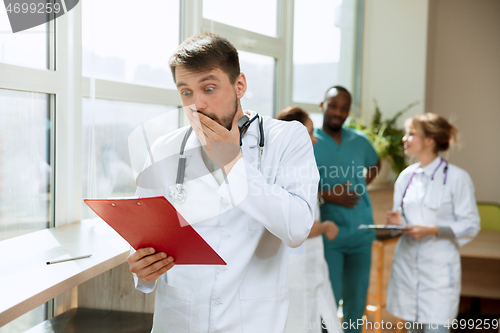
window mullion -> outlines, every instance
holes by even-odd
[[[181,42],[190,37],[202,31],[203,17],[203,0],[181,0],[180,9],[181,20],[180,39]]]
[[[283,38],[279,38],[267,36],[257,33],[228,25],[219,22],[203,19],[202,29],[206,31],[212,31],[230,40],[233,45],[239,50],[278,58],[283,56],[285,51],[284,50],[285,44]]]
[[[99,79],[95,79],[96,91],[96,99],[105,99],[143,103],[147,103],[171,105],[176,105],[180,103],[180,98],[177,90],[154,87],[140,85],[129,83],[119,82]],[[90,79],[87,77],[81,77],[81,93],[82,97],[90,97]]]
[[[60,88],[59,81],[60,83],[59,73],[52,71],[30,68],[7,64],[0,63],[0,88],[5,89],[52,94],[58,93]]]
[[[81,139],[82,102],[81,91],[81,56],[82,52],[81,23],[81,4],[65,15],[57,18],[57,32],[56,36],[57,60],[56,68],[60,78],[61,90],[56,99],[55,125],[56,154],[55,165],[56,172],[55,185],[55,225],[58,226],[80,220],[82,195],[81,186],[81,152],[82,148]]]
[[[276,99],[276,110],[280,110],[288,106],[292,103],[293,75],[293,38],[294,16],[294,1],[280,0],[280,20],[279,18],[280,25],[280,37],[283,41],[284,47],[284,51],[281,57],[279,57],[277,62],[276,85],[277,98]]]

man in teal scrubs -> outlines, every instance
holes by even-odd
[[[324,117],[323,122],[323,128],[315,130],[315,137],[319,140],[314,147],[315,155],[320,175],[319,193],[325,202],[321,207],[321,219],[335,221],[339,228],[338,236],[332,241],[324,240],[325,257],[328,263],[331,281],[335,296],[337,300],[343,299],[343,331],[360,332],[362,326],[358,324],[357,320],[362,318],[365,311],[367,293],[368,289],[371,260],[371,247],[375,236],[373,230],[358,230],[359,224],[373,224],[372,206],[366,186],[375,177],[380,166],[378,154],[369,140],[362,132],[348,128],[342,126],[349,114],[352,99],[350,94],[344,87],[334,86],[327,91],[324,102],[320,104]]]

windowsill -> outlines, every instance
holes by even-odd
[[[0,242],[0,316],[0,327],[53,298],[92,278],[126,261],[130,247],[128,243],[104,222],[98,218],[69,224],[55,228],[43,230],[6,240]],[[93,257],[49,265],[46,261],[79,256],[91,253]]]

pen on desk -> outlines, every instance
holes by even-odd
[[[91,254],[87,255],[86,255],[75,257],[74,257],[63,259],[48,261],[45,263],[48,265],[58,263],[75,260],[91,257],[93,255]]]

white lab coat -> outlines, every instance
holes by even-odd
[[[468,172],[449,163],[446,184],[443,186],[445,162],[438,168],[432,182],[430,177],[441,161],[439,157],[422,169],[418,163],[410,166],[401,173],[395,184],[394,202],[393,211],[400,206],[402,196],[412,173],[416,172],[404,198],[404,216],[403,223],[410,225],[425,225],[451,228],[453,232],[452,238],[445,238],[437,236],[430,236],[417,240],[406,234],[402,235],[396,246],[387,297],[387,310],[394,315],[407,321],[444,324],[457,317],[461,285],[461,266],[459,248],[476,236],[480,228],[478,211],[474,193],[474,187]]]
[[[188,140],[185,153],[187,157],[184,187],[188,193],[187,200],[181,204],[171,201],[181,214],[226,262],[228,266],[204,265],[178,265],[159,278],[156,295],[153,332],[270,332],[283,332],[287,316],[288,300],[287,270],[288,254],[286,245],[296,248],[306,239],[312,225],[319,177],[309,136],[304,126],[297,122],[282,122],[264,116],[265,143],[261,171],[257,170],[258,154],[258,121],[253,122],[243,137],[242,158],[236,163],[227,177],[227,182],[220,186],[209,172],[202,159],[200,142],[193,132]],[[175,184],[179,148],[187,128],[183,128],[158,140],[153,146],[151,155],[157,167],[146,168],[139,181],[138,196],[164,195],[168,200],[169,187]],[[134,276],[137,289],[147,292],[153,291],[156,283],[148,283]]]
[[[327,329],[329,333],[342,333],[341,323],[337,314],[337,310],[336,303],[329,277],[328,266],[324,256],[324,248],[322,234],[320,236],[309,238],[298,248],[289,248],[289,284],[290,302],[287,323],[285,333],[322,333],[322,327]],[[316,213],[316,220],[320,219],[319,206],[317,206]],[[323,322],[319,321],[322,317]]]

